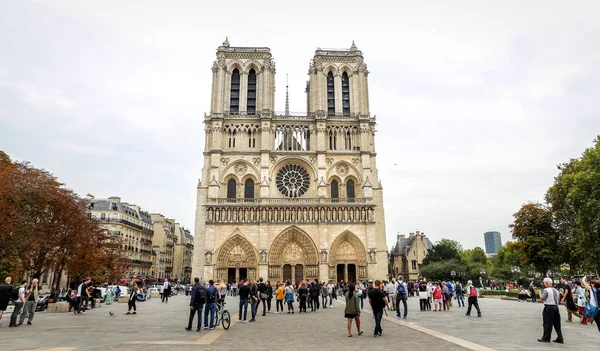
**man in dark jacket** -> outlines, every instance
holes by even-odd
[[[195,276],[194,281],[195,283],[191,290],[190,309],[190,314],[189,319],[188,326],[185,330],[191,331],[194,317],[197,311],[198,315],[197,332],[200,332],[201,328],[202,317],[202,313],[205,302],[206,291],[204,286],[200,282],[199,278]],[[204,299],[201,297],[204,296]]]
[[[3,312],[6,310],[12,294],[13,292],[13,287],[11,284],[11,277],[7,277],[6,279],[5,277],[5,284],[1,285],[0,288],[0,321],[2,318]]]
[[[239,302],[239,315],[238,313],[239,318],[238,322],[248,322],[247,317],[248,304],[250,296],[250,287],[247,280],[245,281],[241,281],[238,286],[238,293],[240,301]],[[243,315],[242,313],[243,310]]]
[[[317,279],[314,280],[316,281],[312,283],[310,287],[310,293],[312,302],[311,307],[311,312],[315,312],[320,309],[319,308],[320,302],[319,304],[320,286]]]

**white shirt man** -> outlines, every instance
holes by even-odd
[[[386,283],[385,290],[388,296],[388,302],[389,300],[391,306],[391,310],[394,311],[395,310],[396,300],[396,293],[397,285],[395,279],[391,279],[393,280],[387,284]]]

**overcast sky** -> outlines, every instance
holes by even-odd
[[[388,247],[395,242],[396,235],[421,230],[434,242],[445,237],[460,241],[466,248],[483,245],[484,231],[501,231],[503,242],[510,238],[508,226],[521,204],[530,200],[541,201],[557,172],[556,165],[582,153],[600,131],[600,27],[598,19],[600,4],[594,1],[494,1],[429,2],[416,6],[413,1],[368,2],[360,1],[302,1],[291,7],[287,1],[258,2],[244,1],[16,1],[0,0],[0,148],[17,160],[26,160],[51,172],[82,196],[90,192],[97,197],[120,196],[123,201],[139,204],[146,210],[175,218],[193,231],[197,183],[202,167],[204,141],[203,114],[210,109],[211,68],[217,48],[227,35],[232,46],[270,46],[277,68],[276,110],[285,110],[285,74],[289,74],[291,112],[303,112],[306,108],[305,86],[309,62],[317,47],[349,48],[353,39],[364,55],[369,71],[371,113],[377,116],[377,161],[384,190]]]

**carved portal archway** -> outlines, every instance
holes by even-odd
[[[294,226],[280,233],[275,239],[269,251],[269,278],[272,280],[282,280],[289,279],[294,283],[302,279],[307,279],[312,280],[319,277],[318,257],[318,251],[314,242],[307,233]]]
[[[367,251],[359,238],[353,233],[346,231],[337,237],[332,244],[329,256],[329,278],[338,281],[342,279],[345,281],[367,280]]]
[[[217,253],[216,266],[216,279],[225,281],[230,283],[247,278],[256,278],[258,262],[256,250],[251,243],[240,234],[235,234],[222,244]]]

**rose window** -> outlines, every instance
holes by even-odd
[[[287,197],[293,198],[302,196],[307,192],[310,184],[310,176],[307,170],[298,165],[292,164],[285,166],[278,171],[275,182],[280,193]]]

